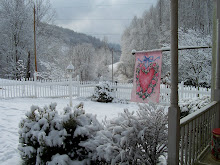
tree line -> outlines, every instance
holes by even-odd
[[[108,43],[107,38],[101,40],[91,36],[76,32],[53,25],[53,21],[55,17],[55,12],[52,8],[49,0],[38,0],[34,2],[30,0],[0,0],[0,15],[1,19],[0,24],[0,78],[18,79],[23,78],[28,78],[33,77],[35,69],[34,39],[34,5],[35,7],[36,42],[37,68],[38,77],[41,78],[53,79],[66,77],[66,68],[71,60],[75,68],[75,74],[79,74],[81,80],[94,80],[102,76],[108,78],[109,74],[108,67],[111,63],[112,52],[113,50],[114,62],[118,61],[120,56],[120,46]]]
[[[131,54],[132,49],[139,50],[144,50],[159,49],[163,47],[169,47],[170,43],[170,0],[158,0],[157,4],[151,7],[150,10],[144,12],[142,16],[139,18],[135,16],[132,21],[130,25],[125,30],[122,36],[121,43],[122,54],[120,60],[119,71],[118,69],[119,74],[125,75],[127,79],[132,79],[133,77],[135,58]],[[213,0],[179,0],[179,46],[207,46],[211,45],[212,30],[213,10]],[[211,49],[200,49],[198,50],[189,50],[179,51],[179,62],[180,74],[179,81],[187,81],[194,85],[204,84],[209,84],[210,80],[211,70]],[[166,53],[163,53],[163,57],[162,76],[165,80],[166,75],[170,75],[170,52]],[[206,68],[202,67],[206,65]]]

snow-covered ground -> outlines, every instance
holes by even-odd
[[[0,102],[0,165],[20,165],[21,161],[19,153],[17,149],[18,143],[18,125],[21,119],[25,117],[25,113],[30,110],[31,105],[38,105],[39,107],[43,107],[51,103],[56,102],[57,104],[57,110],[62,113],[63,108],[69,104],[69,98],[58,99],[46,98],[36,98],[38,99],[30,98],[18,98],[16,99],[1,99]],[[107,119],[111,119],[117,117],[118,113],[123,112],[124,109],[127,108],[131,111],[135,111],[139,108],[136,103],[123,104],[119,103],[100,103],[91,101],[88,99],[79,98],[77,99],[73,99],[73,107],[81,102],[84,102],[84,108],[87,113],[97,114],[97,120],[102,121],[107,115]]]

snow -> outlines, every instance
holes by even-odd
[[[117,70],[118,68],[118,64],[119,66],[121,62],[120,61],[113,64],[113,72],[114,74]],[[111,71],[112,69],[112,64],[110,65],[108,65],[109,70]]]
[[[63,109],[69,104],[69,98],[59,98],[54,99],[50,98],[17,98],[15,99],[1,99],[0,102],[0,141],[0,165],[8,165],[10,164],[17,165],[21,164],[20,156],[17,148],[19,143],[18,136],[19,138],[18,130],[18,126],[21,119],[25,117],[25,115],[32,105],[37,105],[42,108],[46,105],[56,102],[58,107],[56,108],[59,113],[63,113]],[[124,109],[128,109],[135,112],[138,108],[137,104],[133,103],[126,104],[116,103],[101,103],[90,101],[89,99],[79,98],[74,98],[73,101],[73,106],[77,105],[82,102],[84,103],[84,108],[87,113],[97,114],[97,118],[100,122],[105,119],[105,116],[107,116],[107,119],[112,119],[118,116],[118,113],[124,112]]]

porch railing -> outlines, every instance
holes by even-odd
[[[179,160],[181,165],[185,165],[185,164],[189,165],[193,164],[197,162],[200,155],[207,147],[210,147],[211,141],[212,129],[215,128],[217,112],[217,102],[214,101],[208,105],[197,111],[187,116],[180,120],[180,150],[180,160]]]

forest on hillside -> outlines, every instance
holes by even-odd
[[[144,50],[159,49],[163,47],[169,47],[170,43],[170,0],[158,0],[157,6],[152,6],[150,10],[143,13],[142,18],[134,17],[129,27],[126,28],[122,36],[121,43],[122,54],[118,68],[118,75],[123,75],[123,78],[128,80],[133,78],[135,57],[131,55],[131,50]],[[213,5],[213,0],[179,0],[179,46],[210,46],[212,43]],[[201,49],[197,50],[189,50],[179,51],[179,81],[187,81],[194,85],[205,84],[210,84],[211,72],[211,59],[212,61],[211,49]],[[170,54],[169,53],[163,53],[162,77],[165,79],[169,79],[170,71]]]
[[[71,60],[75,68],[74,75],[80,75],[80,80],[92,80],[99,79],[99,77],[103,76],[107,79],[110,74],[108,69],[108,65],[112,64],[112,53],[114,57],[114,62],[118,62],[121,54],[119,45],[108,43],[108,39],[104,38],[101,40],[91,36],[76,32],[53,25],[53,21],[55,17],[55,13],[52,8],[49,0],[38,0],[34,5],[34,2],[30,0],[0,0],[0,15],[1,19],[0,24],[0,78],[15,79],[28,78],[32,77],[35,70],[34,38],[34,14],[33,9],[35,4],[36,46],[37,68],[38,77],[45,79],[54,79],[66,77],[66,68]]]
[[[108,67],[112,62],[112,53],[114,57],[114,63],[120,60],[117,72],[115,72],[115,80],[132,80],[134,69],[134,56],[130,55],[132,50],[144,50],[157,49],[170,46],[170,0],[158,0],[157,4],[144,12],[141,18],[134,17],[130,25],[125,29],[121,39],[121,49],[119,45],[108,43],[108,39],[105,37],[101,40],[94,37],[79,33],[53,25],[55,15],[49,0],[38,0],[36,4],[36,32],[37,68],[38,76],[44,79],[54,79],[67,77],[66,68],[71,61],[75,67],[74,76],[79,75],[81,80],[97,80],[102,76],[106,80],[110,78],[111,74]],[[34,21],[34,16],[33,12],[34,4],[32,0],[1,0],[0,3],[0,35],[1,39],[0,44],[0,78],[16,79],[32,77],[35,70],[34,39],[33,27]],[[179,0],[179,46],[207,46],[211,45],[212,39],[213,1],[214,0]],[[200,49],[198,50],[189,50],[179,51],[179,81],[187,81],[193,84],[209,84],[211,72],[211,49]],[[162,77],[169,81],[170,70],[170,57],[169,53],[163,53]]]

